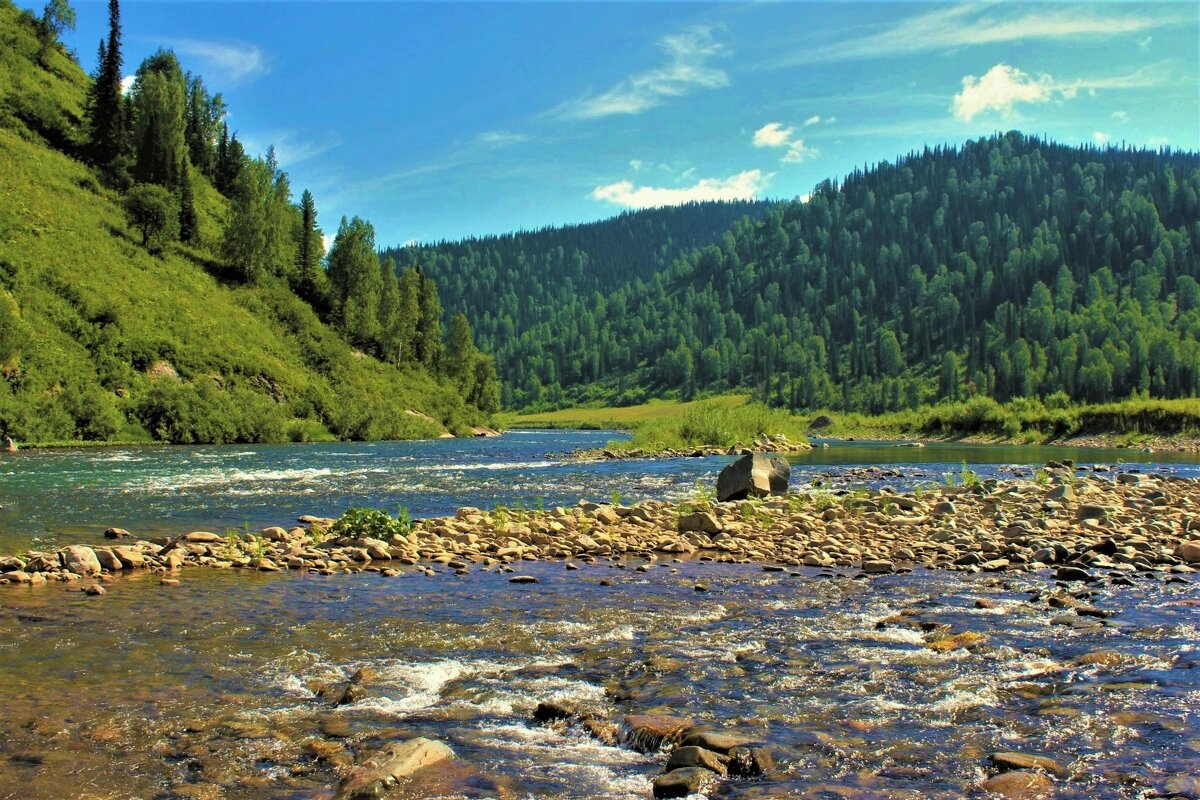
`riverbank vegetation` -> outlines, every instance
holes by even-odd
[[[690,402],[660,400],[641,405],[616,408],[577,408],[523,415],[510,414],[499,418],[506,426],[521,428],[594,428],[632,431],[632,440],[610,443],[610,450],[661,450],[703,446],[726,447],[736,444],[749,445],[758,437],[785,435],[791,442],[804,441],[806,437],[877,439],[960,439],[1020,443],[1050,443],[1074,437],[1093,437],[1110,444],[1138,444],[1148,439],[1200,441],[1200,399],[1159,400],[1144,398],[1101,404],[1072,404],[1063,394],[1045,399],[1018,398],[1003,404],[982,396],[958,403],[945,403],[912,410],[873,415],[824,410],[796,414],[769,408],[746,395],[728,395]]]
[[[444,336],[438,286],[419,272],[379,260],[370,222],[344,218],[326,255],[314,199],[307,190],[297,201],[271,150],[260,157],[249,155],[227,125],[224,101],[166,50],[143,61],[127,94],[122,91],[120,8],[110,0],[110,35],[101,43],[97,74],[91,78],[47,32],[43,21],[0,0],[0,432],[25,443],[88,441],[208,443],[435,437],[444,431],[466,433],[498,408],[499,394],[491,359],[475,347],[468,321],[455,319]]]

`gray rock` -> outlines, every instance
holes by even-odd
[[[767,748],[761,747],[742,746],[733,748],[729,753],[731,760],[729,764],[729,774],[738,777],[750,778],[762,776],[775,769],[775,760],[772,754]]]
[[[786,494],[790,475],[790,467],[785,460],[781,458],[753,454],[746,456],[727,466],[719,473],[717,483],[717,498],[719,502],[744,499],[750,496],[763,497],[772,494]]]
[[[686,747],[691,746],[700,747],[726,756],[734,748],[751,744],[751,740],[738,736],[717,731],[698,731],[686,734],[681,742],[681,746]]]

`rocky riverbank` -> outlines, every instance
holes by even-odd
[[[371,571],[393,576],[407,571],[468,573],[481,569],[515,571],[526,561],[560,560],[569,568],[576,562],[634,561],[646,564],[666,559],[762,564],[764,569],[833,568],[875,575],[918,568],[1002,572],[1053,569],[1060,581],[1130,583],[1138,576],[1183,581],[1200,565],[1200,481],[1128,472],[1079,472],[1071,464],[1051,464],[1032,479],[977,481],[900,494],[882,490],[805,491],[725,503],[702,497],[680,504],[648,500],[629,507],[589,502],[541,511],[462,508],[452,517],[421,520],[385,541],[366,534],[332,536],[335,520],[304,516],[296,527],[270,527],[250,536],[190,530],[175,537],[139,539],[118,528],[108,529],[109,545],[72,545],[55,552],[32,552],[0,558],[0,581],[13,585],[73,584],[94,595],[104,594],[104,584],[127,570],[153,570],[167,586],[175,584],[183,568],[245,569],[263,572],[302,571],[324,574]]]
[[[803,452],[814,448],[807,442],[789,440],[785,434],[759,436],[750,447],[739,443],[727,446],[704,445],[690,448],[649,447],[623,449],[614,449],[602,448],[574,451],[566,454],[566,457],[582,460],[655,459],[664,458],[700,458],[716,456],[742,456],[757,453],[782,454]]]

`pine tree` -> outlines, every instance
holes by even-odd
[[[297,293],[320,311],[324,311],[327,301],[328,282],[320,262],[323,254],[323,245],[320,232],[317,228],[317,212],[312,194],[306,189],[302,194],[300,203],[301,221],[297,244]]]
[[[421,275],[418,322],[416,332],[416,355],[418,362],[431,371],[435,372],[439,370],[441,362],[441,319],[442,309],[437,289],[433,281]]]
[[[107,43],[102,43],[100,52],[101,58],[88,105],[90,113],[89,126],[89,140],[92,162],[109,172],[110,176],[120,178],[121,162],[125,150],[126,130],[121,70],[122,66],[120,12],[118,0],[109,0],[109,20],[110,30]]]
[[[186,243],[194,244],[199,242],[199,225],[194,202],[194,198],[190,175],[186,159],[182,165],[182,170],[180,180],[180,201],[179,228],[180,240]]]

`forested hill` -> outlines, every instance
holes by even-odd
[[[475,351],[465,319],[454,319],[445,341],[436,285],[411,270],[400,275],[378,259],[370,224],[358,218],[342,221],[325,269],[315,201],[307,191],[295,202],[286,175],[271,157],[250,157],[222,121],[226,106],[196,75],[184,72],[173,52],[159,51],[141,64],[130,92],[123,94],[120,29],[118,0],[109,0],[110,33],[101,44],[98,75],[88,77],[56,38],[75,18],[68,3],[50,3],[41,19],[0,0],[0,432],[23,443],[86,440],[209,442],[433,437],[447,429],[466,434],[499,403],[490,358]]]
[[[736,221],[744,217],[759,219],[772,204],[764,200],[696,203],[630,212],[598,222],[426,245],[415,245],[383,251],[383,258],[392,257],[400,266],[416,266],[439,286],[447,313],[462,312],[471,320],[480,346],[487,350],[512,339],[565,306],[597,292],[604,295],[633,280],[647,280],[670,265],[679,256],[716,241]]]
[[[1200,394],[1200,156],[1190,153],[1068,147],[1012,132],[945,149],[926,150],[816,187],[810,200],[772,207],[760,221],[736,223],[718,244],[694,251],[646,281],[632,282],[604,296],[583,294],[548,314],[507,322],[522,335],[497,337],[494,349],[514,407],[551,406],[591,399],[626,402],[657,396],[749,388],[779,406],[880,411],[981,394],[999,399],[1032,396],[1099,401],[1139,394],[1170,397]]]

